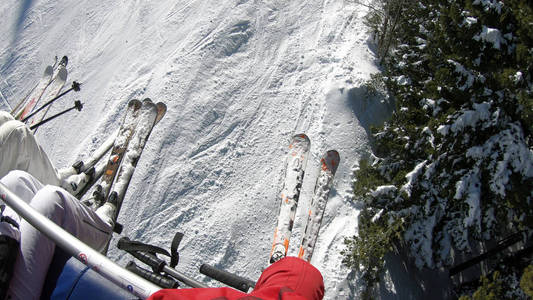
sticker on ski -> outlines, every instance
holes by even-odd
[[[330,150],[320,159],[320,168],[309,210],[304,236],[299,251],[298,257],[309,262],[311,259],[318,236],[326,206],[328,200],[334,177],[340,161],[339,153],[335,150]]]
[[[103,174],[102,180],[100,197],[97,197],[99,201],[103,201],[108,195],[109,190],[115,178],[119,166],[122,160],[128,144],[132,136],[138,121],[138,117],[142,106],[142,102],[136,99],[129,101],[127,111],[114,143],[113,147]]]
[[[112,186],[108,197],[108,201],[115,202],[116,209],[113,221],[116,221],[119,212],[127,189],[134,171],[139,160],[147,140],[155,124],[163,117],[166,112],[166,105],[162,103],[155,104],[148,98],[143,100],[141,109],[138,118],[139,119],[137,125],[125,152],[124,157],[117,172],[117,175]]]

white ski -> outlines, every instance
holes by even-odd
[[[320,228],[332,185],[334,176],[340,161],[340,157],[338,152],[334,150],[330,150],[321,158],[319,175],[316,182],[314,192],[309,211],[304,235],[299,252],[298,257],[307,261],[311,260],[315,245],[318,238]]]
[[[300,192],[304,176],[310,145],[310,139],[304,134],[298,134],[293,137],[289,147],[289,151],[286,162],[285,179],[281,194],[281,201],[277,224],[274,235],[274,239],[272,249],[270,256],[270,263],[273,263],[286,256],[289,245],[290,238],[296,213]]]

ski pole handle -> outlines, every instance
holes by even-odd
[[[247,292],[255,287],[255,283],[251,280],[242,277],[214,267],[207,264],[203,264],[200,268],[200,273],[201,273],[207,276],[225,284],[229,286],[244,292]]]
[[[166,277],[162,275],[140,267],[131,261],[127,264],[126,269],[155,284],[163,288],[168,289],[175,289],[179,287],[179,283],[175,280],[169,277]]]
[[[165,260],[160,259],[155,255],[147,253],[136,251],[129,250],[125,250],[125,251],[152,268],[155,272],[162,272],[166,264]],[[124,238],[123,238],[118,241],[118,245],[116,246],[120,249],[123,249],[123,244],[130,239]]]
[[[191,287],[196,288],[207,288],[208,286],[191,278],[188,277],[174,269],[166,265],[166,262],[158,258],[154,255],[140,252],[136,251],[128,251],[131,255],[138,259],[142,262],[154,268],[154,271],[159,272],[163,272],[169,275]]]

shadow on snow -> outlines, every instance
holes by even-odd
[[[15,52],[14,50],[18,40],[21,33],[24,28],[24,23],[31,7],[33,6],[34,0],[21,0],[17,15],[15,19],[15,23],[13,28],[12,37],[10,44],[7,48],[7,54],[1,67],[0,72],[3,74],[13,63],[16,59]]]

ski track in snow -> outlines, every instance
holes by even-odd
[[[202,277],[197,270],[202,263],[209,263],[256,281],[267,264],[277,217],[286,148],[293,134],[305,133],[311,138],[311,149],[289,254],[295,255],[302,237],[303,223],[318,171],[320,156],[329,149],[338,149],[341,159],[312,263],[323,272],[326,286],[326,299],[354,298],[353,275],[340,263],[344,237],[355,234],[357,209],[350,201],[353,166],[368,149],[367,136],[349,102],[348,91],[357,87],[377,69],[367,43],[368,37],[362,21],[366,8],[348,1],[336,0],[290,2],[276,0],[263,2],[243,0],[219,2],[197,0],[152,2],[140,1],[36,1],[20,16],[13,12],[20,2],[7,0],[0,3],[0,89],[4,95],[14,94],[9,100],[12,107],[35,84],[47,64],[53,63],[53,56],[69,55],[67,87],[74,79],[83,83],[81,92],[69,95],[51,108],[50,115],[65,108],[78,98],[86,105],[81,113],[70,113],[42,127],[36,135],[59,168],[89,155],[117,128],[130,99],[150,99],[167,103],[167,114],[154,129],[139,162],[126,196],[119,219],[124,226],[123,235],[168,248],[176,230],[186,233],[181,248],[180,270],[212,285],[217,284]],[[111,250],[110,257],[124,265],[130,258],[116,250]]]

